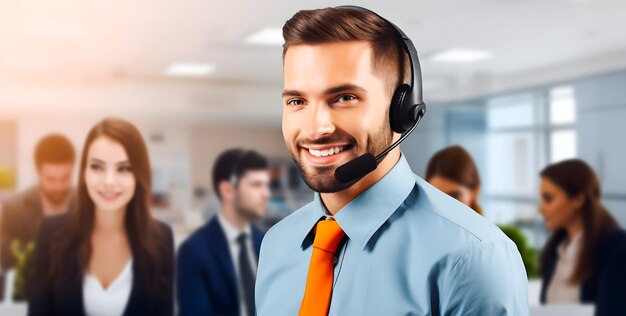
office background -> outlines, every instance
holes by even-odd
[[[138,125],[147,141],[153,166],[155,215],[173,225],[178,243],[219,207],[210,183],[210,171],[217,154],[230,147],[254,148],[272,159],[274,195],[267,226],[311,199],[311,193],[301,181],[285,147],[281,133],[282,41],[280,27],[296,10],[344,4],[338,1],[162,1],[139,0],[126,2],[64,0],[52,2],[0,0],[0,201],[37,183],[32,155],[37,139],[50,132],[67,134],[80,154],[87,131],[104,116],[120,116]],[[420,54],[428,112],[424,121],[401,147],[414,171],[421,176],[432,153],[453,143],[463,145],[475,157],[483,182],[481,198],[486,217],[499,224],[513,224],[521,228],[538,251],[547,237],[538,209],[538,173],[546,164],[575,156],[586,160],[600,176],[606,206],[622,225],[626,225],[626,145],[626,31],[626,2],[613,0],[477,1],[446,1],[361,2],[355,3],[373,9],[398,25],[414,40]]]

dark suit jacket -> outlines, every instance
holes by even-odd
[[[213,217],[210,221],[191,235],[179,248],[177,266],[177,292],[180,316],[193,315],[239,315],[239,300],[235,269],[229,250],[225,234],[217,218]],[[252,239],[255,253],[258,259],[263,233],[253,226],[252,231]]]
[[[40,193],[38,187],[34,187],[17,195],[11,199],[6,201],[1,215],[0,242],[0,267],[5,271],[11,268],[15,265],[15,258],[10,248],[11,244],[14,240],[19,240],[23,248],[26,243],[35,241],[41,220],[44,216]],[[76,204],[74,192],[70,193],[70,201],[68,207],[68,211],[72,211],[76,208]]]
[[[64,261],[61,269],[51,281],[45,277],[45,270],[50,259],[49,255],[50,245],[60,238],[66,237],[64,228],[68,225],[69,215],[60,215],[44,219],[36,242],[35,265],[35,273],[36,285],[29,298],[28,315],[34,316],[45,315],[61,315],[65,316],[84,315],[83,295],[82,291],[83,277],[80,273],[76,259],[78,254],[76,250],[62,258]],[[157,221],[157,228],[162,239],[159,257],[166,261],[158,275],[152,277],[164,277],[167,281],[167,285],[157,289],[155,294],[151,295],[142,276],[142,267],[135,258],[133,262],[133,276],[130,296],[123,315],[174,315],[173,300],[174,247],[172,233],[168,225]],[[137,246],[131,244],[131,249]]]
[[[593,272],[591,278],[582,283],[580,297],[582,303],[595,303],[596,307],[596,315],[600,316],[609,315],[626,315],[626,232],[623,230],[616,230],[608,233],[603,237],[598,247],[598,255],[595,261],[595,267]],[[559,254],[555,254],[556,260],[543,267],[544,273],[541,292],[541,302],[545,304],[546,298],[547,290],[554,274]],[[557,234],[563,234],[563,232],[557,232]]]

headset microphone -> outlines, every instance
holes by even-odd
[[[400,28],[395,25],[374,12],[364,8],[356,6],[341,6],[340,8],[351,9],[373,14],[389,24],[396,32],[404,50],[408,54],[411,67],[411,80],[410,85],[406,84],[400,84],[395,91],[391,101],[389,114],[391,129],[402,136],[382,152],[375,156],[370,153],[364,154],[338,167],[335,171],[334,175],[336,180],[341,183],[346,184],[354,183],[369,173],[375,170],[380,162],[384,159],[389,152],[395,148],[410,135],[417,126],[424,115],[426,111],[426,106],[422,99],[422,85],[421,70],[417,53],[413,43]]]
[[[385,158],[388,153],[396,147],[412,133],[425,113],[425,107],[421,107],[421,108],[416,121],[414,125],[396,141],[381,153],[376,156],[370,153],[364,154],[342,165],[335,170],[335,177],[337,181],[344,184],[354,182],[360,179],[376,169],[379,163]]]

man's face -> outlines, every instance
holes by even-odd
[[[69,162],[67,163],[43,163],[38,170],[39,185],[41,193],[48,202],[54,205],[58,205],[64,203],[67,199],[70,193],[72,184],[73,163]]]
[[[391,144],[393,134],[390,128],[388,112],[391,96],[387,95],[383,79],[374,73],[372,67],[372,51],[369,43],[360,41],[348,42],[289,46],[284,59],[284,83],[282,129],[286,144],[304,179],[308,186],[315,191],[328,193],[342,191],[350,184],[342,184],[335,180],[334,173],[337,167],[367,152],[377,155]]]
[[[235,196],[234,200],[235,208],[240,214],[250,219],[256,219],[265,215],[267,211],[270,194],[269,184],[270,182],[270,175],[268,170],[251,170],[245,172],[239,180],[235,189]]]

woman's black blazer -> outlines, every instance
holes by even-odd
[[[59,259],[65,260],[53,279],[46,278],[46,268],[51,258],[49,254],[51,244],[67,236],[63,233],[69,219],[69,215],[60,215],[44,219],[40,227],[36,244],[34,268],[34,276],[31,281],[32,285],[28,303],[28,315],[34,316],[45,315],[49,316],[56,315],[71,316],[85,314],[82,289],[83,277],[79,272],[77,259],[78,255],[77,249]],[[161,260],[165,262],[159,271],[160,275],[150,276],[167,282],[151,292],[142,277],[142,267],[138,260],[133,260],[133,278],[130,296],[124,311],[124,315],[173,315],[174,311],[173,295],[174,247],[172,232],[169,226],[157,220],[157,229],[162,241],[159,248]],[[131,248],[136,248],[136,246],[131,243]]]

